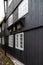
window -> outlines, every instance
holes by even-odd
[[[0,39],[0,45],[1,43],[1,37]]]
[[[4,37],[2,37],[2,45],[4,45]]]
[[[2,25],[2,31],[4,31],[4,22]]]
[[[0,27],[0,31],[1,33],[1,29]]]
[[[23,33],[15,34],[15,48],[20,50],[24,50],[24,33],[22,32]]]
[[[21,4],[19,5],[18,10],[18,19],[22,17],[23,16],[28,13],[28,0],[23,0]]]
[[[9,27],[12,23],[13,25],[13,14],[9,17],[8,21],[8,25]]]
[[[13,47],[14,38],[13,35],[10,35],[9,38],[9,45],[7,46],[12,47]]]
[[[8,7],[9,7],[12,1],[13,0],[8,0]]]

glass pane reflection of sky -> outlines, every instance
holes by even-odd
[[[4,0],[0,0],[0,23],[1,23],[5,15],[4,12]]]

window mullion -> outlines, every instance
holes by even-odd
[[[18,46],[20,50],[20,34],[18,34],[19,36],[18,40],[19,46]]]

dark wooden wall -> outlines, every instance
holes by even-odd
[[[43,65],[43,27],[41,28],[40,28],[28,31],[25,32],[25,65]]]
[[[24,26],[22,30],[23,32],[24,30],[24,39],[25,37],[24,41],[25,43],[24,44],[25,46],[24,51],[22,51],[15,49],[15,37],[14,38],[14,47],[12,48],[7,45],[6,50],[7,52],[11,54],[18,59],[24,63],[26,64],[24,65],[43,65],[43,0],[28,0],[28,4],[29,2],[28,7],[29,12],[23,17],[25,17]],[[9,8],[8,7],[7,17],[7,19],[12,12],[13,12],[14,18],[13,22],[17,22],[15,21],[18,20],[18,8],[16,8],[19,2],[20,4],[21,0],[18,0],[16,3],[16,0],[13,0],[13,1]],[[10,34],[8,30],[7,31],[8,24],[7,26],[8,22],[8,20],[5,25],[6,27],[6,34],[5,32],[7,39]],[[2,45],[3,49],[5,49],[4,45],[3,47]],[[5,40],[8,41],[8,40],[9,39]],[[14,6],[13,4],[14,2]],[[14,13],[13,11],[14,9]],[[17,31],[16,33],[18,33]],[[15,34],[13,35],[15,36]],[[33,29],[32,30],[32,28],[33,28]],[[19,30],[19,32],[20,32],[20,31]]]

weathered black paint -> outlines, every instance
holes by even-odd
[[[24,31],[24,37],[25,39],[24,39],[24,51],[20,51],[20,50],[15,49],[15,37],[14,37],[14,47],[12,48],[11,47],[8,47],[8,44],[6,48],[7,48],[7,52],[13,55],[12,55],[24,63],[25,63],[25,65],[43,65],[43,0],[28,0],[29,5],[28,5],[28,10],[30,11],[24,16],[25,17],[25,21],[24,21],[25,23],[24,23],[24,27],[23,28],[22,31]],[[15,3],[16,2],[16,4],[13,5],[13,4],[11,4],[11,6],[8,8],[8,13],[7,13],[8,15],[7,15],[7,18],[13,12],[13,15],[14,15],[14,19],[13,22],[16,22],[16,20],[18,20],[18,8],[16,8],[18,2],[16,2],[16,0],[14,0],[14,2],[11,3]],[[10,35],[9,31],[7,30],[8,25],[7,25],[7,22],[6,22],[6,36],[9,36]],[[12,10],[15,9],[15,11]],[[36,27],[39,27],[39,28],[36,28]],[[21,31],[16,32],[17,33]],[[15,32],[13,33],[15,35]],[[14,5],[16,6],[14,7]],[[42,27],[40,27],[41,25]],[[4,46],[3,46],[4,49]],[[32,28],[34,28],[32,29]],[[13,7],[12,6],[13,6]],[[16,8],[16,9],[15,8]],[[25,30],[25,31],[24,30]],[[26,31],[27,30],[27,31]],[[11,51],[11,52],[10,52]]]
[[[43,28],[37,28],[39,29],[32,30],[25,32],[25,64],[28,65],[43,65]]]

